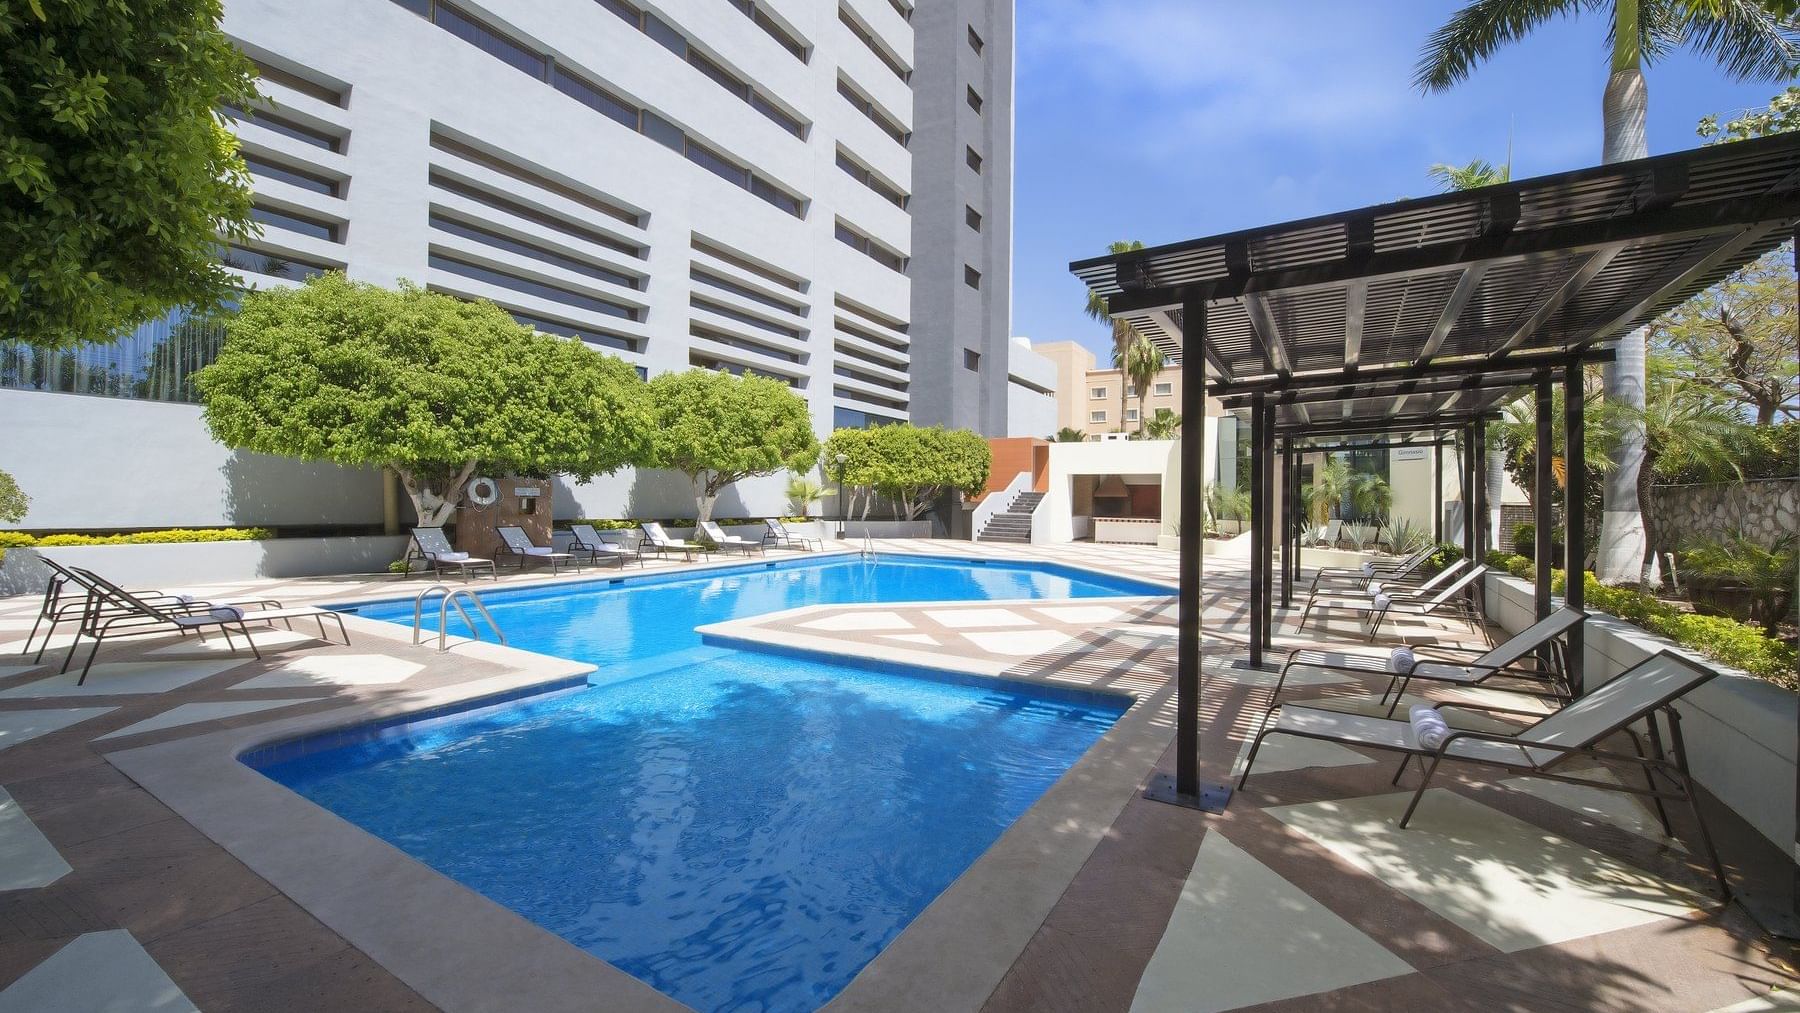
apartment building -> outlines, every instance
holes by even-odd
[[[1168,364],[1154,379],[1141,405],[1129,379],[1118,369],[1099,369],[1095,354],[1080,344],[1066,341],[1035,345],[1034,351],[1056,364],[1056,428],[1071,428],[1087,434],[1090,439],[1099,439],[1108,434],[1137,432],[1141,411],[1145,418],[1153,418],[1159,408],[1180,414],[1182,390],[1182,366]],[[1222,408],[1214,404],[1212,414],[1222,414]]]
[[[447,294],[493,300],[522,322],[622,357],[646,375],[698,366],[778,377],[808,399],[818,431],[910,419],[1005,433],[1009,370],[1012,9],[1006,0],[431,0],[226,0],[224,29],[259,66],[268,103],[224,111],[253,173],[261,236],[221,252],[245,286],[287,286],[329,269],[388,286],[404,279]],[[24,527],[232,523],[344,525],[380,519],[376,477],[228,453],[205,437],[190,376],[218,349],[219,327],[176,314],[111,346],[49,356],[14,343],[0,348],[0,425],[91,455],[105,433],[149,433],[138,452],[66,475],[61,454],[4,463],[37,497]],[[680,511],[686,483],[627,472],[585,485],[559,483],[559,515],[609,516]],[[739,488],[719,506],[724,514],[781,510],[780,480]]]

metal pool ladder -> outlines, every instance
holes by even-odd
[[[863,544],[860,550],[860,555],[863,560],[868,561],[873,561],[876,557],[876,553],[870,533],[865,531]]]
[[[442,583],[436,583],[421,591],[415,598],[412,644],[420,645],[422,632],[422,614],[425,600],[434,593],[442,593],[439,610],[438,653],[447,653],[447,610],[454,605],[476,641],[480,640],[479,628],[459,599],[465,597],[473,604],[501,645],[506,645],[506,638],[474,589],[467,587],[455,587]]]

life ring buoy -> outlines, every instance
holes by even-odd
[[[494,504],[499,499],[499,488],[497,483],[494,479],[486,477],[479,477],[471,481],[467,488],[466,497],[474,506],[485,507]]]

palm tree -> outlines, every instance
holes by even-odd
[[[1436,163],[1429,167],[1426,174],[1446,192],[1473,190],[1510,181],[1511,165],[1497,166],[1479,157],[1463,165],[1452,165],[1445,163]]]
[[[1646,157],[1647,91],[1641,68],[1683,46],[1715,61],[1734,80],[1786,81],[1800,61],[1800,38],[1790,4],[1744,0],[1472,0],[1431,36],[1416,67],[1415,82],[1426,91],[1446,91],[1469,76],[1479,64],[1509,43],[1519,41],[1548,21],[1594,11],[1606,14],[1611,53],[1610,72],[1603,96],[1603,163]],[[1602,579],[1621,579],[1642,568],[1646,545],[1636,488],[1644,459],[1644,433],[1630,430],[1617,442],[1605,489],[1598,573]],[[1615,361],[1606,367],[1606,399],[1643,409],[1645,388],[1645,331],[1641,328],[1620,339]]]
[[[1164,359],[1162,351],[1149,339],[1140,335],[1129,348],[1122,362],[1115,362],[1115,366],[1121,370],[1121,376],[1129,381],[1139,404],[1138,433],[1143,436],[1146,420],[1146,403],[1150,388],[1156,377],[1163,369]]]
[[[1655,377],[1651,382],[1644,407],[1620,409],[1644,436],[1644,458],[1637,487],[1649,549],[1637,574],[1641,584],[1648,585],[1656,578],[1656,552],[1675,548],[1660,529],[1651,489],[1658,468],[1674,473],[1689,469],[1738,472],[1733,453],[1736,435],[1743,425],[1731,407],[1714,397],[1709,390],[1686,380]]]
[[[1130,349],[1135,342],[1142,339],[1141,335],[1125,321],[1111,318],[1106,298],[1089,289],[1087,296],[1085,312],[1090,318],[1110,324],[1113,338],[1113,360],[1115,367],[1121,369],[1120,400],[1119,418],[1123,420],[1126,409],[1125,377],[1122,364],[1128,356]],[[1115,255],[1143,249],[1145,245],[1140,241],[1116,241],[1109,244],[1108,252]]]
[[[1158,408],[1153,417],[1146,422],[1143,429],[1145,438],[1153,440],[1167,440],[1175,438],[1179,433],[1182,423],[1182,416],[1168,408]]]
[[[1067,443],[1086,442],[1089,438],[1084,431],[1070,427],[1063,427],[1050,437],[1049,442]]]

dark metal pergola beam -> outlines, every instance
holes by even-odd
[[[1341,387],[1313,388],[1295,388],[1268,394],[1268,403],[1279,406],[1381,399],[1396,395],[1427,394],[1441,394],[1468,391],[1527,387],[1555,370],[1547,367],[1529,371],[1507,369],[1460,377],[1446,377],[1439,379],[1417,378],[1360,383]],[[1248,394],[1220,395],[1219,400],[1228,407],[1238,407],[1248,398]]]
[[[1347,424],[1318,423],[1311,426],[1277,428],[1276,436],[1304,435],[1325,436],[1345,436],[1428,430],[1436,426],[1465,425],[1500,417],[1497,412],[1484,411],[1475,413],[1448,415],[1434,413],[1404,418],[1356,420]]]
[[[1231,401],[1235,396],[1257,392],[1276,393],[1283,391],[1346,387],[1350,385],[1431,377],[1480,375],[1499,369],[1516,372],[1559,367],[1566,362],[1568,352],[1523,354],[1509,357],[1499,364],[1482,357],[1437,360],[1423,365],[1389,366],[1359,371],[1350,377],[1341,372],[1298,374],[1286,379],[1264,378],[1235,381],[1215,381],[1209,385],[1209,393],[1223,401]],[[1612,361],[1615,353],[1610,349],[1588,349],[1583,352],[1584,361],[1597,364]]]

